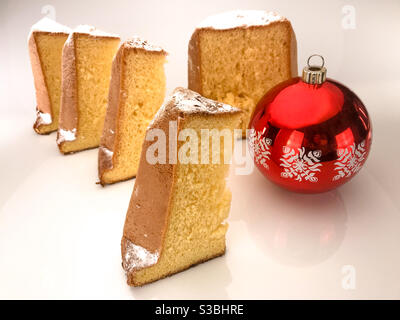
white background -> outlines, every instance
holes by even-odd
[[[0,175],[0,298],[294,298],[400,298],[400,171],[399,167],[400,105],[400,1],[170,1],[2,1],[0,5]],[[43,17],[42,8],[47,5],[54,6],[57,21],[72,27],[78,24],[90,24],[109,32],[119,33],[125,39],[136,34],[163,46],[170,53],[167,68],[168,92],[187,83],[187,44],[194,27],[208,15],[235,9],[261,9],[277,11],[291,20],[297,36],[300,71],[310,53],[319,53],[325,56],[329,76],[345,84],[355,91],[368,108],[374,128],[372,151],[364,169],[348,184],[332,192],[316,195],[302,195],[286,192],[271,184],[257,170],[248,176],[237,176],[232,173],[229,179],[233,195],[226,255],[169,278],[141,288],[128,288],[120,263],[120,241],[124,219],[134,180],[103,188],[97,185],[97,149],[63,157],[56,148],[55,135],[39,136],[31,129],[35,116],[35,104],[33,84],[27,49],[27,39],[30,26]],[[343,8],[346,4],[355,7],[356,29],[343,29]],[[344,290],[342,268],[347,265],[355,267],[355,289]]]

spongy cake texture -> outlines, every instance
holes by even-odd
[[[65,45],[63,52],[63,63],[62,96],[57,143],[62,153],[68,153],[96,147],[99,146],[101,134],[104,122],[107,104],[111,72],[111,67],[113,58],[118,48],[120,39],[116,36],[109,36],[91,29],[88,31],[84,28],[77,28],[69,37]]]
[[[34,130],[40,134],[47,134],[57,130],[60,105],[61,85],[61,63],[62,51],[64,44],[68,37],[70,29],[53,21],[48,18],[44,18],[32,27],[28,42],[30,57],[35,84],[37,105],[36,110],[37,117],[34,126]]]
[[[226,181],[229,165],[223,158],[232,152],[232,143],[233,135],[229,135],[228,139],[220,138],[220,149],[211,149],[211,139],[206,143],[210,143],[209,164],[200,161],[203,151],[200,139],[196,142],[199,151],[197,161],[183,163],[178,156],[178,163],[152,164],[146,160],[146,152],[154,142],[144,141],[139,169],[126,218],[122,243],[122,256],[124,269],[127,273],[129,285],[139,286],[162,278],[188,268],[193,265],[221,255],[225,252],[225,236],[228,226],[224,222],[229,214],[231,195],[226,186]],[[202,129],[225,130],[230,133],[239,126],[241,115],[240,110],[204,98],[188,89],[178,88],[171,97],[163,105],[148,130],[157,129],[165,131],[167,142],[172,134],[169,127],[171,122],[177,122],[177,137],[184,130],[189,129],[200,137]],[[177,153],[179,153],[186,140],[178,142]],[[220,160],[212,163],[212,155]],[[171,149],[167,145],[167,155]]]
[[[297,76],[297,53],[295,36],[290,23],[287,19],[274,13],[250,10],[229,12],[208,18],[200,25],[193,34],[189,44],[189,71],[188,75],[189,89],[196,91],[206,97],[238,107],[244,111],[242,122],[242,129],[246,129],[256,105],[265,93],[275,85],[294,76]]]
[[[99,175],[100,183],[107,184],[131,178],[136,176],[140,158],[142,144],[147,127],[164,100],[166,83],[164,68],[164,64],[166,60],[166,52],[160,48],[153,46],[142,40],[135,38],[121,44],[113,62],[110,90],[106,118],[99,150]]]

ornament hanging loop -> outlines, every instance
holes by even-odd
[[[314,57],[318,57],[320,58],[322,63],[320,67],[319,68],[323,68],[325,64],[325,61],[322,55],[316,54],[314,54],[310,56],[307,61],[307,66],[310,67],[317,67],[318,69],[318,67],[314,65],[310,65],[310,60]]]
[[[327,69],[324,67],[325,63],[323,56],[317,54],[313,54],[308,58],[307,62],[307,66],[303,69],[302,78],[303,81],[309,84],[322,84],[326,79],[326,77]],[[314,57],[320,57],[321,59],[322,64],[318,66],[319,65],[310,65],[310,59]]]

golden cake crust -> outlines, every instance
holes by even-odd
[[[54,36],[67,36],[70,34],[68,32],[50,31],[44,31],[33,28],[29,36],[28,41],[28,47],[30,59],[34,81],[35,92],[37,105],[36,108],[36,120],[32,128],[39,134],[48,134],[56,130],[49,131],[45,129],[46,125],[52,124],[52,121],[58,121],[58,119],[54,119],[48,88],[43,71],[40,55],[37,46],[36,38],[39,33],[44,34],[50,34]],[[44,115],[50,115],[51,119],[51,122],[45,121],[43,118]]]
[[[63,148],[64,141],[74,141],[78,133],[79,118],[78,113],[77,77],[76,62],[76,54],[75,43],[78,36],[88,36],[98,38],[111,38],[120,39],[117,35],[108,34],[96,29],[93,27],[84,25],[86,26],[79,26],[72,32],[70,34],[63,48],[62,65],[62,86],[60,112],[59,123],[59,128],[57,134],[57,144],[61,153],[66,154],[75,152],[65,152]]]
[[[171,209],[171,198],[176,176],[175,171],[177,166],[168,162],[164,164],[149,164],[146,159],[146,152],[150,145],[155,142],[144,139],[138,172],[126,217],[121,244],[121,250],[124,268],[127,274],[129,285],[139,286],[144,284],[135,281],[135,274],[140,268],[126,266],[127,243],[132,243],[143,248],[148,252],[162,254],[162,249],[168,224],[168,220]],[[187,114],[208,114],[212,113],[229,114],[235,114],[243,112],[233,107],[207,99],[190,90],[182,88],[176,88],[171,98],[167,99],[156,115],[148,130],[155,128],[163,130],[166,136],[166,141],[170,140],[169,121],[177,121],[177,133],[183,126]],[[206,101],[213,102],[213,105],[206,108],[200,105]],[[168,142],[166,148],[166,154],[170,154],[170,147]],[[201,102],[196,105],[196,99]],[[224,251],[216,255],[222,255]]]
[[[123,65],[124,57],[127,51],[143,51],[166,56],[168,53],[161,48],[150,44],[138,38],[134,38],[122,43],[119,48],[113,61],[110,84],[108,103],[104,126],[99,149],[98,162],[99,182],[103,187],[105,184],[103,177],[106,171],[112,169],[114,165],[114,148],[118,143],[118,135],[120,114],[121,88],[121,84],[123,73]],[[133,178],[129,177],[126,180]]]
[[[28,42],[29,52],[32,70],[33,74],[36,97],[37,106],[36,107],[37,117],[35,122],[33,128],[37,133],[42,134],[40,128],[42,125],[42,121],[40,115],[42,113],[50,114],[53,119],[49,95],[43,72],[37,47],[35,38],[36,32],[31,32]]]
[[[71,33],[64,46],[62,60],[62,84],[61,99],[59,123],[59,128],[57,134],[57,144],[61,152],[63,152],[62,148],[65,138],[60,135],[60,130],[72,132],[76,132],[78,125],[77,86],[76,82],[75,41],[76,33]]]

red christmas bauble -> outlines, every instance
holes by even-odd
[[[349,181],[364,165],[370,150],[372,134],[368,112],[359,98],[347,87],[331,79],[326,79],[326,69],[322,66],[309,66],[303,69],[303,77],[293,78],[278,85],[271,90],[261,99],[256,108],[250,123],[249,147],[256,166],[267,178],[280,186],[293,191],[307,193],[315,193],[327,191],[337,187]]]

